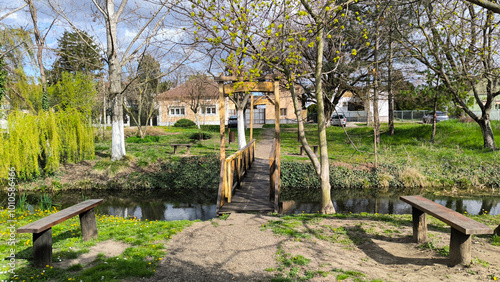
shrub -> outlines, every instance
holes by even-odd
[[[174,125],[174,127],[194,127],[196,124],[192,121],[188,119],[181,119],[177,121]]]
[[[203,131],[214,132],[220,132],[220,126],[218,125],[202,125],[200,126]]]
[[[194,140],[207,140],[211,138],[213,136],[210,133],[202,132],[198,133],[192,133],[189,135],[189,139]]]
[[[161,139],[160,138],[159,136],[150,136],[148,135],[143,138],[142,138],[139,136],[133,136],[126,139],[126,142],[131,143],[152,143],[157,142]]]

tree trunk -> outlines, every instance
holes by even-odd
[[[433,110],[434,110],[433,120],[432,131],[431,138],[430,142],[434,144],[436,131],[437,115],[436,113],[437,109],[437,104],[438,96],[437,92],[435,95],[434,104]]]
[[[388,122],[388,132],[390,136],[394,136],[394,101],[392,89],[392,73],[393,67],[392,63],[393,59],[393,52],[392,27],[389,32],[389,41],[390,39],[389,47],[389,51],[388,72],[388,109],[389,113]]]
[[[34,33],[36,41],[37,49],[37,62],[39,67],[42,87],[43,94],[42,99],[42,106],[43,110],[48,110],[47,88],[46,77],[43,62],[43,50],[45,42],[44,38],[41,34],[38,28],[37,19],[37,11],[34,5],[33,0],[29,0],[28,2],[30,12],[34,27]]]
[[[126,154],[125,148],[123,114],[123,98],[121,82],[121,68],[122,66],[118,57],[117,30],[118,15],[116,15],[114,10],[115,8],[114,1],[106,1],[107,21],[107,47],[108,67],[110,86],[110,96],[112,100],[112,106],[113,110],[112,115],[112,138],[111,159],[113,161],[122,159]]]
[[[117,56],[114,54],[110,61],[109,66],[110,92],[112,99],[112,141],[111,160],[115,161],[121,159],[126,153],[125,149],[124,134],[123,111],[123,96],[121,92],[121,71]]]
[[[379,97],[378,93],[379,81],[378,53],[379,47],[379,38],[378,23],[377,21],[376,28],[376,35],[374,55],[375,66],[374,73],[374,84],[373,107],[373,123],[375,138],[375,142],[380,144],[380,133],[379,110],[379,103],[378,105]],[[376,143],[375,145],[376,148]]]
[[[201,129],[200,124],[199,115],[196,110],[195,115],[197,127],[199,130]]]
[[[323,37],[324,29],[322,26],[318,32],[318,38],[320,38],[319,42],[318,40],[317,54],[315,72],[315,88],[317,103],[318,128],[320,155],[320,162],[321,166],[320,169],[321,197],[321,213],[325,214],[336,213],[331,198],[331,188],[329,178],[330,171],[329,170],[329,163],[327,145],[326,130],[324,98],[322,88],[322,73],[324,40]]]
[[[247,145],[245,135],[245,128],[244,111],[244,107],[238,107],[237,112],[238,120],[237,118],[238,124],[237,122],[238,136],[238,146],[240,150],[246,146]]]
[[[480,125],[483,137],[484,143],[484,148],[486,148],[492,150],[496,150],[496,147],[494,139],[494,135],[491,126],[490,120],[488,114],[488,118],[479,120],[478,124]]]

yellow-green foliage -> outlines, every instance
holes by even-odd
[[[89,125],[85,115],[73,109],[55,113],[51,111],[40,112],[37,116],[17,111],[11,112],[8,119],[9,125],[8,133],[2,135],[0,139],[0,156],[2,160],[0,167],[0,179],[7,179],[9,167],[15,167],[18,179],[31,179],[44,173],[48,175],[59,170],[60,161],[77,162],[86,157],[90,158],[94,157],[93,130]]]

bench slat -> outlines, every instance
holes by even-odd
[[[90,199],[92,200],[87,200],[48,216],[17,229],[17,233],[39,233],[55,225],[84,212],[89,210],[102,203],[104,199]]]
[[[493,230],[487,226],[483,224],[465,216],[459,213],[434,202],[421,196],[401,196],[400,199],[405,202],[418,209],[437,218],[463,233],[467,235],[478,234],[493,234]]]

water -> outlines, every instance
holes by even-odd
[[[153,190],[141,191],[119,191],[100,190],[96,191],[64,191],[51,194],[52,202],[61,209],[68,207],[84,200],[100,198],[104,199],[104,203],[96,207],[96,213],[125,217],[135,217],[142,220],[208,220],[216,217],[216,197],[213,192],[205,193],[201,190],[188,192],[182,195],[172,191],[157,191]],[[340,213],[359,213],[363,212],[385,214],[411,214],[411,206],[399,200],[397,196],[392,197],[337,199],[333,200],[336,211]],[[474,198],[434,197],[427,197],[442,205],[462,213],[466,212],[472,215],[488,213],[494,215],[500,214],[500,197]],[[316,202],[311,202],[297,200],[283,202],[283,213],[317,213],[320,209],[320,204]],[[29,203],[38,205],[41,193],[27,193]],[[6,193],[0,193],[0,199],[6,199]]]
[[[387,197],[383,198],[366,198],[346,199],[332,200],[337,213],[359,213],[363,212],[385,214],[411,214],[411,206],[398,199],[398,197]],[[426,197],[436,202],[460,213],[467,213],[472,215],[485,214],[497,215],[500,214],[500,197],[476,198],[437,197]],[[283,201],[283,213],[317,213],[320,209],[320,203],[314,202],[304,202],[299,200],[297,201]]]

